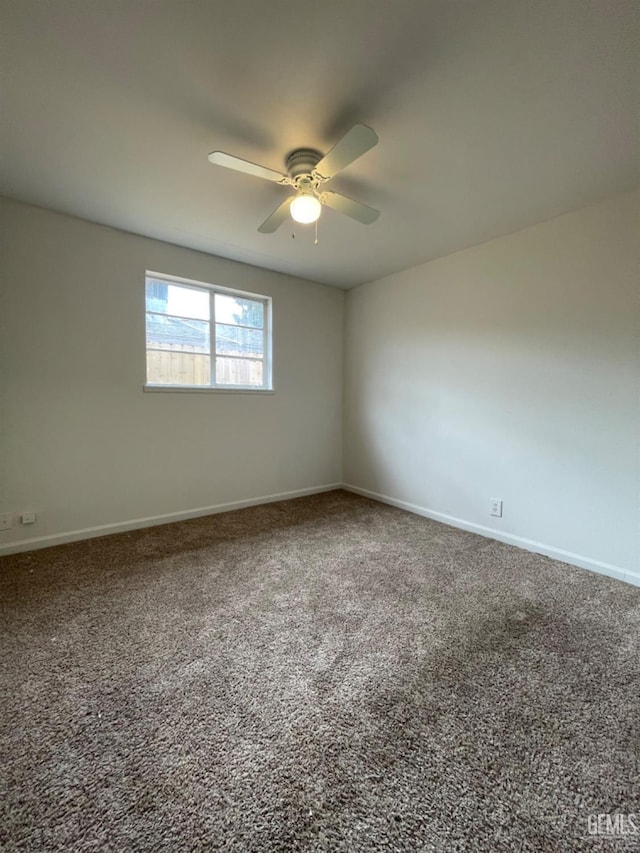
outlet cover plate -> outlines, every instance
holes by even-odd
[[[3,513],[0,513],[0,530],[7,530],[12,528],[13,524],[13,517],[11,512],[7,512]]]
[[[502,517],[503,513],[503,503],[502,499],[490,499],[489,503],[490,505],[490,515],[496,517]]]

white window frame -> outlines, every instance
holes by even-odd
[[[274,393],[273,380],[272,347],[272,298],[261,294],[253,293],[177,276],[146,270],[144,284],[145,346],[144,350],[145,376],[144,392],[176,392],[213,393],[270,394]],[[210,351],[211,367],[210,371],[211,385],[190,385],[150,383],[146,381],[147,362],[146,323],[147,308],[146,285],[148,277],[170,284],[181,285],[209,292]],[[263,362],[263,386],[215,384],[216,371],[215,366],[216,352],[215,343],[215,294],[229,295],[262,303],[264,307],[263,314],[264,353],[263,359],[255,359]]]

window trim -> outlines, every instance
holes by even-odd
[[[145,269],[144,288],[145,344],[145,380],[143,387],[144,392],[213,393],[268,395],[274,393],[272,345],[272,297],[266,295],[218,285]],[[198,288],[209,292],[210,306],[209,320],[210,330],[210,350],[209,357],[212,361],[211,377],[215,377],[215,328],[216,324],[214,302],[216,293],[250,299],[262,303],[264,307],[263,315],[264,355],[262,359],[255,359],[263,362],[263,378],[265,382],[264,386],[230,385],[176,385],[146,382],[146,355],[148,351],[146,339],[146,321],[147,309],[146,282],[149,277],[164,282]]]

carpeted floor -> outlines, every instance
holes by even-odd
[[[3,673],[0,730],[2,752],[0,844],[5,851],[300,851],[502,851],[620,853],[640,849],[640,836],[611,839],[589,836],[589,814],[640,813],[640,589],[341,492],[329,493],[0,559]]]

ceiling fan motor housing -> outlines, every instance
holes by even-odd
[[[286,161],[287,172],[290,178],[295,181],[295,179],[304,176],[310,177],[318,162],[322,159],[322,155],[317,150],[302,148],[293,151],[287,156]]]

